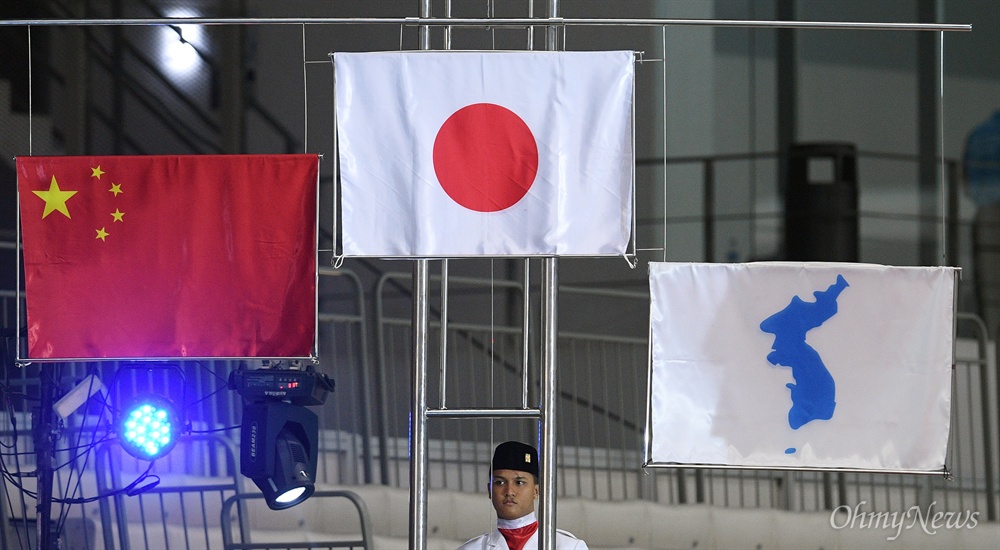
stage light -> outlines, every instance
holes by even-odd
[[[292,507],[309,498],[315,490],[314,484],[316,469],[318,430],[318,416],[305,407],[279,401],[259,403],[250,403],[244,406],[241,434],[241,473],[252,480],[262,492],[269,509],[278,510]]]
[[[252,480],[262,492],[270,509],[279,510],[292,507],[310,497],[314,491],[318,444],[318,416],[305,407],[324,404],[327,395],[336,388],[332,379],[309,366],[305,370],[272,368],[249,370],[242,368],[230,374],[229,386],[241,395],[245,402],[241,430],[240,453],[241,473]]]
[[[204,42],[204,31],[200,25],[185,24],[163,25],[161,33],[161,53],[164,66],[173,74],[179,76],[186,76],[199,66],[199,60],[200,56],[196,48],[201,47]],[[198,13],[187,9],[180,9],[166,13],[167,17],[180,19],[200,17]]]
[[[119,441],[123,449],[132,456],[144,460],[155,460],[167,454],[176,445],[182,426],[177,409],[171,401],[161,396],[150,395],[136,397],[127,407],[120,409],[116,425]]]

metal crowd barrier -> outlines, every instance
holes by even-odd
[[[602,327],[601,320],[616,319],[607,331],[559,332],[559,496],[611,500],[645,499],[667,504],[703,503],[716,506],[821,511],[865,501],[876,509],[905,510],[914,505],[926,506],[935,501],[946,509],[979,510],[989,521],[997,521],[997,457],[995,436],[997,387],[996,372],[986,353],[990,344],[985,326],[977,316],[960,312],[957,318],[961,334],[970,334],[956,355],[952,439],[948,461],[951,479],[910,475],[825,472],[683,469],[645,473],[641,471],[645,389],[648,360],[647,335],[622,335],[617,311],[597,307],[573,309],[575,316],[595,315],[594,327]],[[452,322],[447,337],[449,370],[448,403],[491,387],[498,405],[515,397],[520,386],[521,328],[514,323]],[[493,422],[481,421],[449,431],[432,425],[429,447],[430,488],[483,492],[491,444],[512,437],[535,438],[531,425],[505,426],[516,421]],[[395,382],[383,390],[392,405],[384,410],[394,468],[385,483],[406,487],[406,432],[410,342],[409,317],[397,312],[409,311],[404,303],[395,308],[379,307],[377,316],[380,377]],[[559,295],[564,304],[576,297],[615,303],[618,310],[639,311],[649,301],[646,293],[562,287]],[[408,274],[393,274],[398,288],[380,284],[379,303],[406,300]],[[498,283],[485,280],[463,280],[464,287],[478,289],[479,297],[500,292]],[[435,357],[437,334],[431,335],[431,357]],[[505,282],[513,292],[521,293],[521,286]],[[432,380],[428,387],[440,386],[440,380]],[[432,331],[441,326],[432,319]]]
[[[263,494],[241,494],[232,496],[226,499],[221,510],[221,519],[223,543],[224,550],[250,550],[275,548],[296,549],[326,549],[341,548],[371,550],[372,529],[366,505],[356,493],[346,490],[316,491],[307,502],[311,505],[320,507],[325,499],[347,499],[358,513],[359,529],[358,533],[351,533],[343,540],[330,540],[310,541],[296,540],[304,537],[286,536],[284,540],[275,540],[268,542],[252,542],[253,532],[240,532],[238,537],[234,535],[232,518],[234,507],[247,509],[249,501],[263,501]],[[254,510],[245,510],[242,517],[250,521]],[[241,530],[243,525],[239,522]]]

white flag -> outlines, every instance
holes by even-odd
[[[343,253],[348,256],[419,257],[566,255],[624,255],[631,231],[633,52],[507,52],[405,52],[335,53],[336,104],[342,196]]]
[[[954,330],[955,267],[895,267],[841,263],[781,263],[713,264],[650,263],[651,318],[650,341],[651,368],[648,462],[763,467],[856,468],[873,470],[938,471],[944,469],[949,429]]]

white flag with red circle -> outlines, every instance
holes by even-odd
[[[383,52],[334,54],[335,93],[342,201],[343,252],[344,256],[419,257],[570,255],[625,255],[631,232],[634,157],[632,140],[633,52]]]

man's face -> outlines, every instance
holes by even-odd
[[[491,499],[497,514],[498,518],[508,520],[518,519],[534,511],[534,502],[538,497],[538,486],[533,475],[526,472],[514,470],[493,470],[491,486]]]

